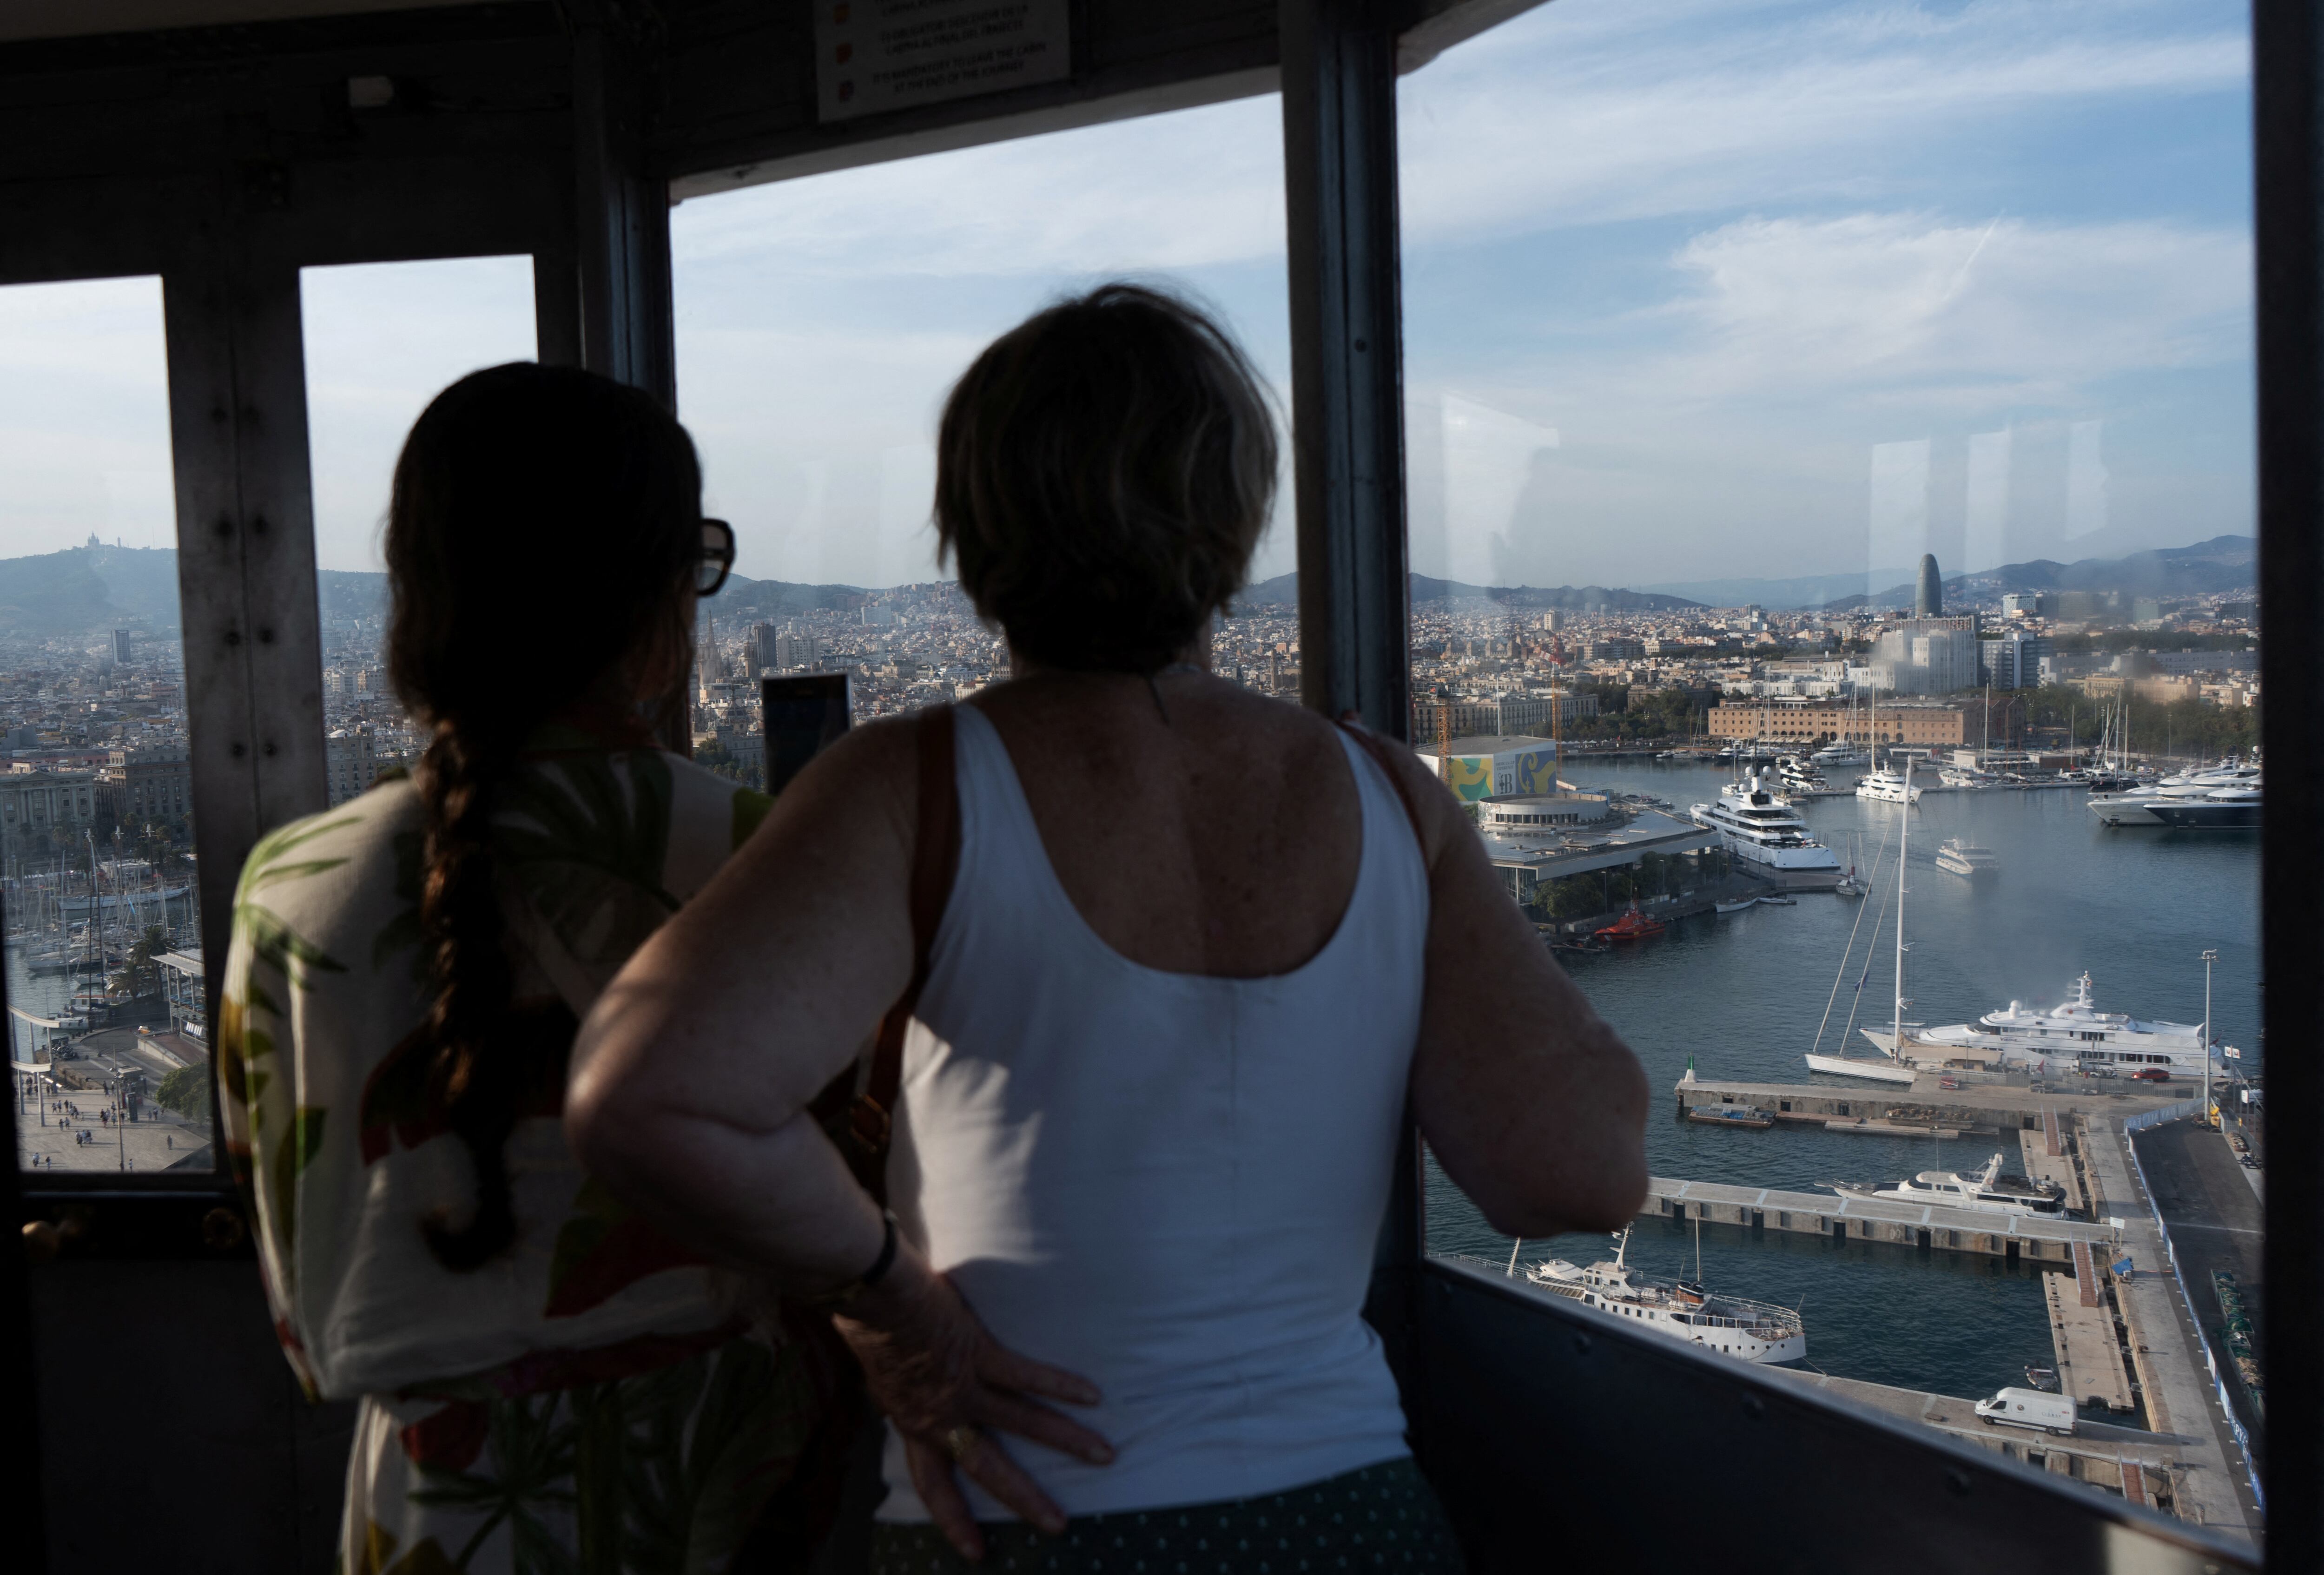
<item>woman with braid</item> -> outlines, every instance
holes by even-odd
[[[607,981],[757,824],[769,802],[656,745],[660,713],[687,677],[696,598],[723,583],[733,549],[727,527],[701,518],[697,458],[683,428],[643,392],[577,371],[517,364],[475,373],[443,391],[419,419],[397,463],[385,543],[392,601],[385,655],[397,693],[431,738],[415,770],[262,839],[241,878],[217,1034],[229,1148],[244,1173],[280,1340],[311,1395],[361,1398],[341,1538],[343,1571],[722,1570],[762,1515],[773,1538],[810,1536],[820,1482],[801,1463],[839,1452],[817,1428],[831,1370],[816,1344],[752,1326],[732,1282],[606,1193],[571,1157],[558,1124],[576,1027]]]

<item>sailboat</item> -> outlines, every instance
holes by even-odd
[[[1917,1075],[1899,1054],[1904,1042],[1903,1032],[1904,938],[1904,934],[1905,881],[1910,815],[1900,817],[1896,901],[1895,967],[1894,999],[1894,1033],[1884,1059],[1811,1053],[1804,1057],[1811,1070],[1882,1083],[1910,1086]],[[1914,760],[1907,752],[1903,778],[1909,788]],[[1869,1028],[1864,1034],[1877,1045],[1880,1042]],[[1843,978],[1849,957],[1845,952],[1840,968]],[[1827,1025],[1831,1009],[1829,1002],[1824,1018]],[[1822,1030],[1820,1024],[1818,1041],[1820,1046]]]

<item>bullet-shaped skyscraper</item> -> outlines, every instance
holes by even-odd
[[[1924,554],[1920,562],[1915,589],[1914,613],[1915,618],[1931,618],[1942,616],[1941,580],[1937,561],[1932,554]]]

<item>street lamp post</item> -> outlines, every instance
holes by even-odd
[[[2203,1093],[2202,1121],[2208,1127],[2211,1120],[2211,1049],[2212,1038],[2211,1018],[2212,1011],[2211,1001],[2212,967],[2218,956],[2217,949],[2206,949],[2200,953],[2206,970],[2205,1007],[2203,1020]]]

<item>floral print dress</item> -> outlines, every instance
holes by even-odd
[[[249,1196],[278,1337],[310,1395],[361,1398],[337,1565],[344,1575],[722,1570],[808,1451],[830,1386],[814,1346],[750,1324],[733,1282],[625,1208],[577,1167],[559,1125],[567,1057],[580,1017],[633,951],[754,829],[771,801],[650,747],[615,751],[552,735],[497,796],[494,862],[518,982],[503,1053],[522,1058],[527,1095],[506,1151],[518,1230],[512,1247],[471,1273],[448,1271],[433,1257],[420,1227],[432,1215],[465,1220],[475,1204],[472,1163],[428,1091],[425,985],[418,915],[423,809],[409,780],[391,780],[337,809],[278,829],[257,844],[239,881],[217,1038],[227,1150]]]

